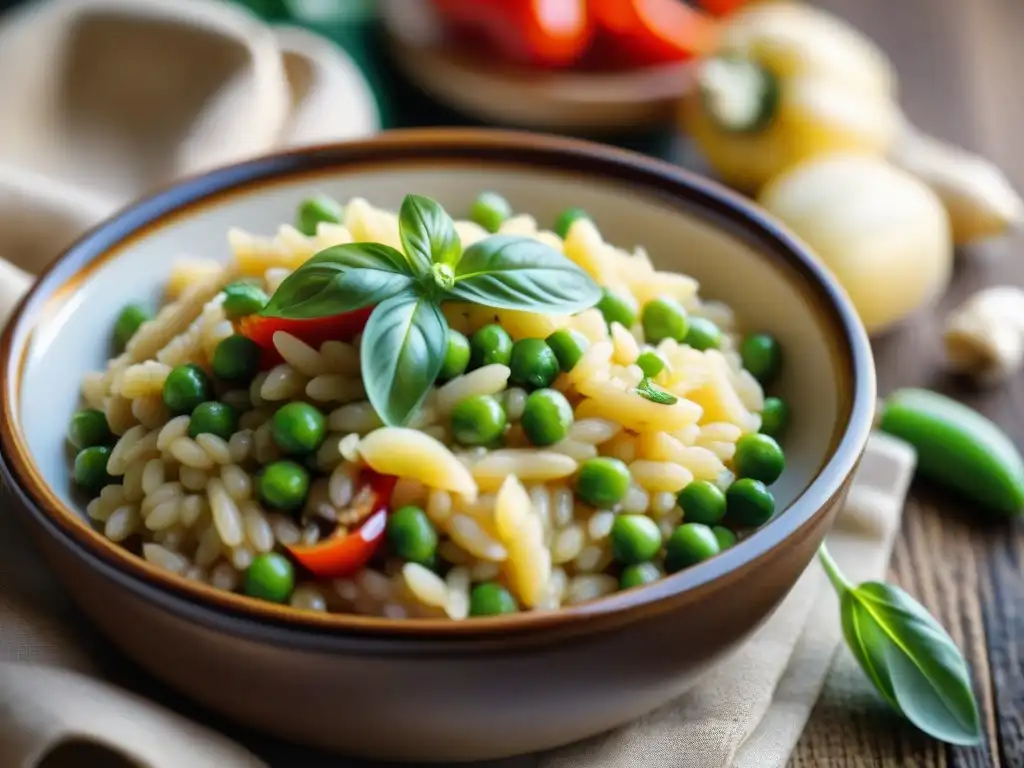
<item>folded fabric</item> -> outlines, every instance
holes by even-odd
[[[12,496],[5,489],[0,497],[0,767],[37,768],[41,758],[59,746],[68,751],[104,748],[144,768],[252,768],[267,765],[239,746],[154,704],[102,682],[90,648],[96,639],[52,582],[11,517]],[[751,641],[681,699],[628,726],[587,741],[543,754],[503,761],[501,768],[770,768],[785,765],[819,693],[841,638],[837,600],[816,562],[809,567],[776,612]],[[909,447],[885,435],[874,435],[856,476],[847,503],[829,537],[830,552],[854,582],[883,576],[889,558],[915,459]],[[272,748],[274,765],[314,767],[317,761],[282,746]]]

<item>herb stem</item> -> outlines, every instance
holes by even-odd
[[[829,579],[838,593],[841,595],[848,591],[853,589],[854,585],[843,575],[838,565],[834,560],[828,551],[826,546],[823,542],[818,549],[818,557]]]

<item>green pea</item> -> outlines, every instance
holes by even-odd
[[[109,475],[106,468],[112,449],[108,446],[89,446],[78,452],[75,458],[73,468],[73,478],[75,483],[84,490],[94,495],[98,494],[104,487],[115,483],[114,479]]]
[[[174,367],[165,380],[162,389],[162,395],[164,403],[171,413],[175,415],[190,414],[197,406],[212,398],[212,385],[206,373],[195,364],[187,364]]]
[[[228,337],[219,342],[214,351],[212,362],[212,369],[215,376],[219,379],[226,382],[248,382],[258,373],[260,360],[262,351],[258,344],[245,336],[236,334]]]
[[[280,408],[273,416],[271,430],[274,441],[285,454],[294,455],[303,455],[315,452],[323,443],[326,433],[326,421],[323,415],[316,407],[304,402],[291,402]]]
[[[777,439],[784,432],[789,420],[789,408],[785,401],[777,397],[766,397],[761,414],[762,422],[760,432]]]
[[[477,368],[485,365],[496,364],[509,365],[513,344],[511,337],[500,325],[491,324],[478,329],[470,338],[470,368]]]
[[[247,282],[240,281],[227,285],[223,291],[225,296],[222,307],[229,320],[236,320],[260,312],[270,300],[267,294],[257,286]]]
[[[626,589],[651,583],[660,579],[662,574],[654,564],[650,562],[644,562],[624,566],[620,575],[620,589],[624,590]]]
[[[589,339],[578,331],[564,328],[552,333],[545,341],[554,353],[561,370],[567,372],[573,369],[589,347]]]
[[[625,497],[630,485],[631,477],[627,465],[620,460],[608,457],[599,457],[585,460],[578,471],[576,483],[576,494],[586,503],[599,508],[610,508],[621,502]]]
[[[722,333],[715,323],[703,317],[694,317],[689,319],[689,326],[683,343],[695,349],[703,351],[708,349],[721,347]]]
[[[459,332],[449,329],[445,357],[438,377],[443,380],[448,380],[463,374],[469,365],[470,357],[470,343],[466,336]]]
[[[246,571],[243,588],[245,595],[270,602],[283,604],[288,602],[294,590],[295,582],[294,568],[291,562],[281,554],[270,552],[257,555]]]
[[[538,446],[547,446],[558,442],[567,436],[574,420],[572,406],[561,392],[551,389],[539,389],[527,396],[521,420],[521,424],[525,434],[532,444]]]
[[[763,385],[767,386],[776,379],[781,369],[782,361],[782,353],[780,345],[773,336],[763,333],[758,333],[744,338],[740,346],[740,353],[743,366]]]
[[[739,476],[759,480],[767,485],[774,483],[783,473],[785,466],[785,459],[783,451],[777,442],[767,434],[746,434],[737,441],[734,462],[735,467]]]
[[[667,571],[671,573],[676,572],[719,554],[720,548],[718,540],[709,526],[698,523],[685,523],[676,528],[669,538],[666,547],[665,566]]]
[[[304,504],[309,491],[310,477],[308,471],[302,466],[290,460],[281,460],[270,463],[262,469],[258,482],[258,489],[261,499],[269,506],[280,510],[289,511],[300,509]]]
[[[224,403],[213,401],[203,402],[193,410],[189,424],[189,435],[194,439],[200,434],[212,434],[226,441],[233,435],[237,427],[239,416],[235,409]]]
[[[719,487],[708,481],[692,481],[677,495],[678,502],[684,514],[684,521],[713,525],[719,522],[726,516],[726,499],[725,494]]]
[[[124,307],[116,319],[114,327],[114,342],[117,350],[123,350],[142,324],[151,319],[152,315],[149,309],[139,304],[129,304]]]
[[[490,395],[475,395],[463,400],[456,405],[451,414],[452,434],[455,440],[463,445],[472,446],[490,444],[502,436],[507,424],[507,415],[498,400]]]
[[[544,340],[535,338],[527,338],[516,342],[513,346],[510,361],[511,374],[510,379],[513,383],[529,388],[540,388],[550,386],[559,372],[560,366],[554,352]]]
[[[428,566],[434,558],[438,542],[438,533],[424,511],[419,507],[410,505],[399,508],[388,519],[386,533],[390,546],[398,556],[406,560]]]
[[[733,483],[726,492],[727,508],[727,517],[732,523],[744,526],[756,527],[762,525],[771,519],[775,511],[775,500],[768,488],[762,482],[752,478],[741,478]]]
[[[512,216],[512,208],[508,201],[502,196],[494,192],[487,191],[480,194],[470,209],[470,219],[489,232],[493,233],[497,232],[505,221]]]
[[[111,443],[112,437],[104,412],[94,409],[83,409],[76,412],[72,418],[68,435],[70,443],[76,448],[81,449]]]
[[[621,514],[616,517],[609,535],[612,553],[617,561],[626,565],[641,563],[653,559],[661,547],[661,534],[658,526],[653,519],[641,514]]]
[[[719,544],[720,551],[724,551],[734,546],[737,542],[737,535],[731,530],[723,526],[713,526],[712,531],[716,538]]]
[[[473,587],[470,596],[469,616],[491,616],[518,612],[519,607],[515,598],[506,588],[496,582],[484,582]]]
[[[652,344],[656,344],[668,338],[681,342],[686,337],[689,326],[687,313],[680,303],[674,300],[663,297],[659,297],[648,302],[643,308],[641,319],[646,341]]]
[[[316,236],[318,227],[321,222],[334,223],[341,223],[343,216],[343,208],[337,201],[327,195],[318,195],[302,201],[297,209],[296,218],[296,228],[308,236]]]
[[[557,218],[554,226],[554,230],[557,235],[562,238],[566,238],[571,227],[577,220],[583,219],[590,220],[589,214],[581,208],[571,207],[561,212]]]
[[[646,350],[637,357],[636,363],[646,377],[654,378],[666,368],[667,364],[663,357],[659,353],[654,350]]]
[[[636,322],[637,314],[637,307],[632,298],[623,296],[605,287],[602,291],[602,297],[596,305],[608,325],[614,322],[618,322],[624,327],[628,329]]]

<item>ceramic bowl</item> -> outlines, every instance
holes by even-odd
[[[43,275],[16,312],[2,339],[0,445],[7,477],[26,503],[22,514],[52,568],[84,611],[126,654],[174,688],[212,709],[266,733],[361,756],[422,761],[492,758],[556,746],[620,725],[678,696],[740,644],[772,613],[810,561],[840,505],[869,433],[876,387],[868,342],[847,297],[800,243],[745,199],[670,165],[597,145],[516,133],[442,130],[390,133],[372,140],[264,157],[187,180],[118,214],[79,241]],[[449,211],[465,211],[483,186],[507,196],[514,208],[549,223],[567,204],[587,208],[611,243],[644,245],[659,267],[683,271],[701,280],[703,295],[731,303],[745,327],[767,330],[782,340],[787,360],[780,391],[795,407],[786,442],[788,468],[775,493],[781,510],[769,524],[715,558],[648,586],[561,610],[457,622],[426,620],[399,621],[301,612],[221,592],[153,568],[93,532],[70,488],[64,429],[76,405],[80,375],[103,364],[108,352],[106,332],[123,303],[154,296],[176,256],[184,252],[227,257],[226,232],[233,225],[268,234],[292,217],[297,201],[318,191],[395,208],[408,191],[435,196]]]

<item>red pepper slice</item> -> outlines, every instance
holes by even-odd
[[[239,333],[249,338],[262,348],[261,369],[266,370],[283,362],[273,343],[273,334],[279,331],[287,332],[315,348],[330,340],[348,341],[363,330],[374,307],[367,307],[358,310],[327,317],[311,319],[289,319],[251,315],[244,318],[239,322]]]
[[[634,66],[653,65],[684,61],[713,51],[717,40],[717,23],[714,18],[677,0],[588,0],[588,7],[600,27],[609,32],[614,44]]]
[[[343,578],[355,574],[368,563],[383,543],[391,496],[397,477],[379,474],[365,469],[361,476],[362,482],[353,505],[372,510],[357,529],[334,535],[312,546],[294,546],[285,548],[295,560],[313,575],[320,578]]]

